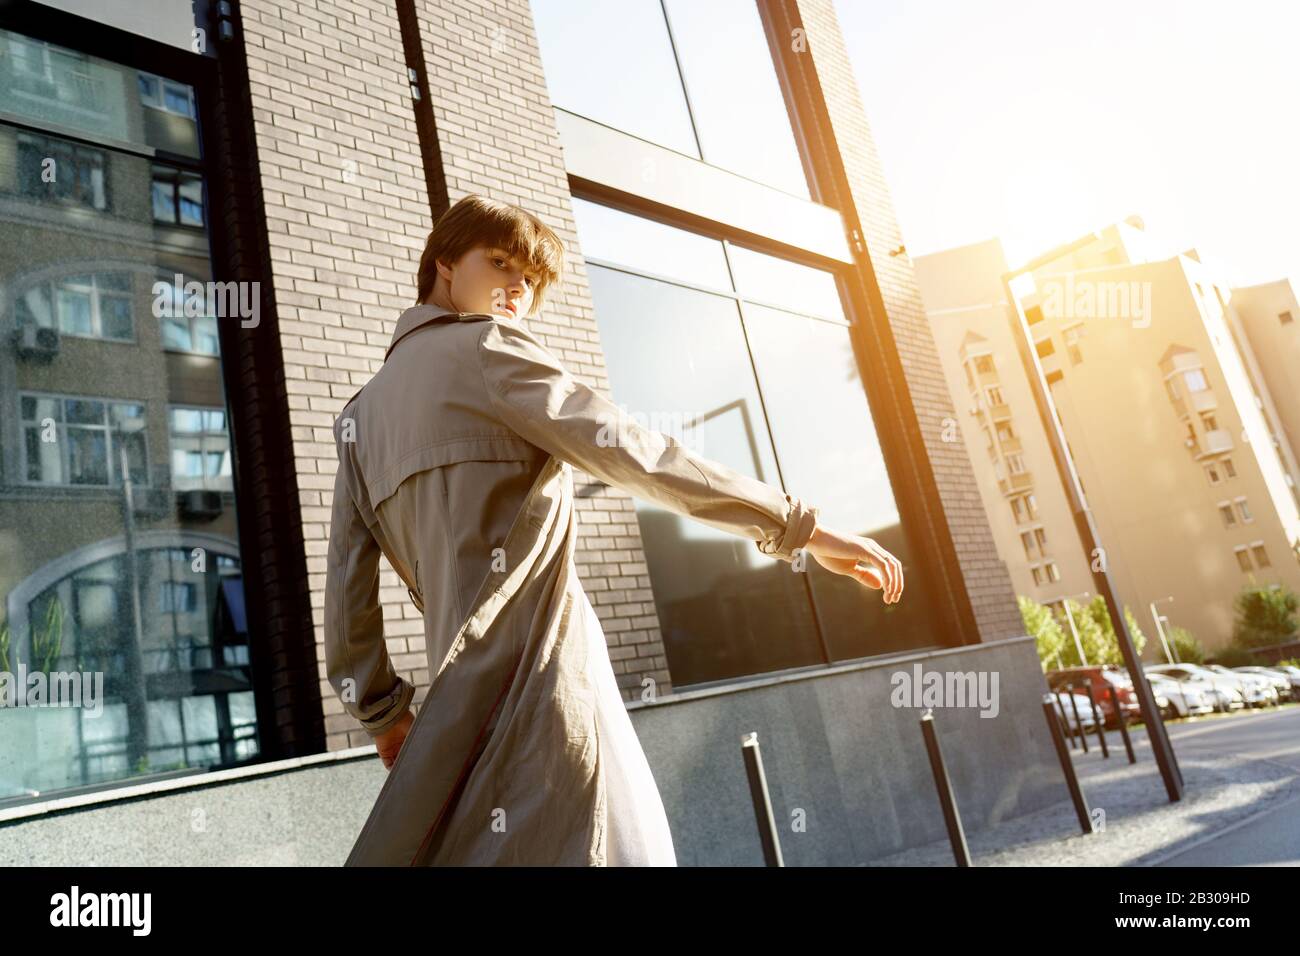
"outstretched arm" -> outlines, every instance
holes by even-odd
[[[497,416],[526,440],[603,481],[674,512],[754,541],[758,551],[791,563],[797,551],[806,548],[825,568],[884,591],[886,602],[897,601],[902,589],[901,563],[870,539],[818,527],[818,509],[765,483],[697,455],[664,433],[641,427],[607,399],[573,377],[550,351],[523,327],[501,318],[488,323],[478,342],[478,356],[483,379]],[[864,561],[879,570],[857,568]]]
[[[771,486],[694,454],[670,436],[645,428],[621,413],[617,406],[572,376],[530,332],[507,320],[489,322],[479,340],[478,355],[485,385],[498,418],[529,442],[613,486],[679,514],[754,541],[760,551],[788,562],[807,544],[816,523],[817,509]]]

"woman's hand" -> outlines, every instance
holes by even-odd
[[[390,769],[395,761],[406,737],[414,718],[409,708],[394,724],[385,731],[374,738],[377,751],[383,762],[385,769]]]
[[[804,549],[829,571],[851,577],[870,588],[883,590],[884,604],[898,603],[904,586],[901,562],[872,539],[857,535],[845,534],[817,526]],[[868,567],[858,567],[865,563]]]

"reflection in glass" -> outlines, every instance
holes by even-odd
[[[730,291],[732,287],[722,243],[713,239],[575,197],[573,202],[579,240],[584,256],[635,268],[639,271],[707,288]]]
[[[169,311],[152,290],[157,281],[211,280],[200,168],[181,169],[133,151],[147,145],[174,159],[199,156],[193,91],[182,83],[0,31],[0,104],[28,127],[49,124],[98,140],[94,148],[0,121],[0,339],[0,597],[0,670],[103,680],[99,709],[84,695],[77,707],[0,707],[0,803],[160,770],[247,761],[259,753],[216,318]],[[173,408],[193,415],[174,430]]]
[[[825,639],[834,661],[941,644],[913,547],[903,529],[846,327],[745,303],[745,325],[788,490],[819,508],[819,520],[828,526],[873,538],[902,562],[905,576],[904,596],[897,605],[884,605],[879,591],[866,588],[845,576],[828,572],[812,559],[807,565]]]
[[[550,98],[555,106],[695,158],[699,155],[662,8],[658,0],[532,0],[531,5]]]
[[[666,5],[704,161],[807,199],[810,194],[771,53],[755,0],[667,0]]]
[[[186,85],[53,44],[0,29],[0,98],[5,110],[36,126],[61,126],[93,139],[114,140],[193,158],[200,157],[193,90]]]
[[[590,265],[591,287],[615,403],[650,422],[702,422],[673,436],[704,457],[781,488],[734,300]],[[817,663],[821,654],[802,576],[791,571],[791,565],[759,554],[754,543],[634,498],[673,683],[680,686]]]
[[[830,272],[738,246],[729,242],[726,247],[737,290],[745,297],[805,314],[843,320],[843,309],[834,275]]]

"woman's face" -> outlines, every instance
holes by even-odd
[[[447,301],[442,304],[460,312],[498,314],[514,318],[523,317],[531,307],[536,280],[535,274],[522,263],[510,258],[504,249],[479,244],[465,252],[457,262],[449,266],[442,262],[437,263],[439,274],[447,284]]]

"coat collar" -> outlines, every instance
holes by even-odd
[[[475,321],[495,318],[489,314],[456,312],[431,304],[419,304],[405,310],[399,318],[391,341],[385,353],[385,362],[399,341],[418,328],[430,323],[444,319],[459,321]]]

